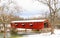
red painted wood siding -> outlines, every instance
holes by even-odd
[[[13,28],[13,27],[17,28],[21,28],[30,29],[40,29],[44,28],[44,22],[22,22],[24,23],[21,22],[17,23],[19,22],[15,23],[11,23],[11,27]],[[23,23],[25,26],[22,26]],[[30,26],[31,23],[33,26]]]

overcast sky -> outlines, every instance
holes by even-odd
[[[32,17],[32,16],[34,17],[37,16],[35,17],[41,16],[46,13],[43,12],[45,12],[49,9],[48,8],[47,6],[43,4],[38,2],[38,1],[26,0],[15,0],[15,2],[16,2],[18,6],[23,7],[21,8],[25,11],[21,12],[20,16],[25,18]]]

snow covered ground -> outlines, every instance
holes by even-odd
[[[30,35],[26,35],[22,38],[60,38],[60,29],[55,29],[54,33],[56,33],[51,35],[50,33],[52,32],[46,33],[36,34]]]

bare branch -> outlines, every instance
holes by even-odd
[[[51,5],[50,4],[47,4],[49,8],[53,11],[55,10],[51,7]]]
[[[55,11],[56,12],[60,11],[60,8]]]
[[[51,7],[50,2],[51,1],[46,1],[46,4],[45,2],[41,0],[42,1],[38,0],[40,2],[47,5],[53,12],[55,10]]]
[[[43,1],[37,0],[40,2],[44,4],[48,4]]]

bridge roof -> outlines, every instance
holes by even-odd
[[[45,19],[43,20],[26,20],[16,21],[12,21],[12,23],[19,22],[42,22],[47,21]]]

